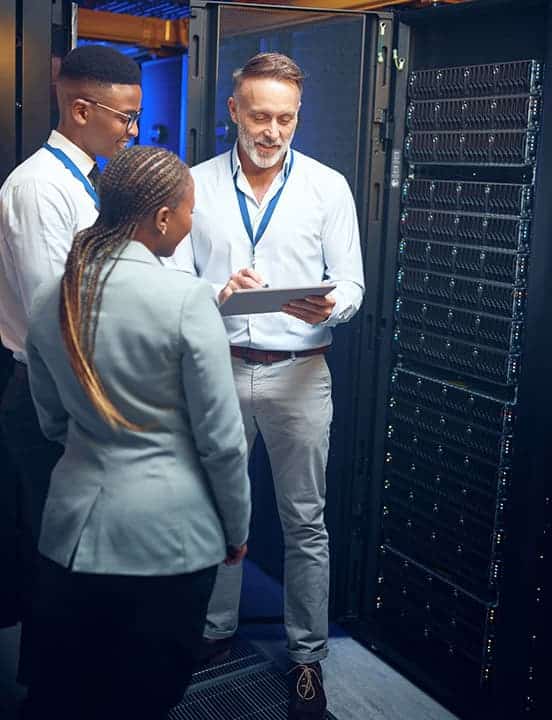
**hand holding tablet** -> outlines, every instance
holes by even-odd
[[[295,300],[303,300],[310,296],[325,296],[336,288],[335,284],[325,283],[319,285],[309,286],[299,286],[291,288],[276,288],[266,287],[251,289],[237,289],[219,307],[222,316],[279,312],[283,306]]]

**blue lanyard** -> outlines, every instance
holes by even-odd
[[[270,201],[260,223],[255,236],[253,235],[253,231],[249,214],[247,207],[246,197],[242,190],[239,189],[237,183],[237,174],[234,173],[232,151],[230,157],[231,170],[243,223],[253,247],[257,244],[266,230],[286,184],[292,169],[294,160],[293,150],[290,150],[290,160],[287,172],[283,184]]]
[[[97,210],[99,211],[99,198],[95,190],[89,180],[83,174],[72,160],[61,150],[52,146],[47,143],[44,143],[43,147],[54,155],[71,173],[76,179],[80,181],[86,191],[93,200]]]

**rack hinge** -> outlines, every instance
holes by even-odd
[[[391,140],[393,136],[393,122],[389,118],[389,114],[387,110],[383,108],[376,108],[374,118],[374,123],[380,126],[380,138],[382,142],[385,142]]]

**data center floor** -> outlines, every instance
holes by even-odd
[[[325,684],[330,710],[339,720],[455,720],[455,716],[441,706],[371,652],[352,639],[339,626],[331,625],[330,653],[323,665]],[[253,564],[246,562],[245,583],[241,611],[242,616],[246,622],[242,626],[242,632],[248,639],[284,670],[287,664],[284,629],[281,624],[255,622],[255,618],[264,618],[280,615],[282,606],[281,587]],[[18,703],[24,695],[24,691],[15,681],[18,638],[18,628],[0,629],[0,720],[16,720]]]

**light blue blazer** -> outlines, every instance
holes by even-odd
[[[40,288],[34,301],[27,344],[30,383],[42,430],[48,438],[63,443],[66,450],[54,470],[44,512],[39,547],[40,553],[60,564],[80,572],[149,575],[188,573],[222,562],[228,545],[240,545],[247,540],[250,512],[250,498],[244,430],[232,374],[227,336],[209,284],[174,268],[164,267],[142,243],[130,242],[109,278],[104,289],[95,345],[95,365],[109,397],[126,418],[146,428],[141,432],[112,428],[99,416],[73,373],[62,338],[58,315],[60,281]]]

